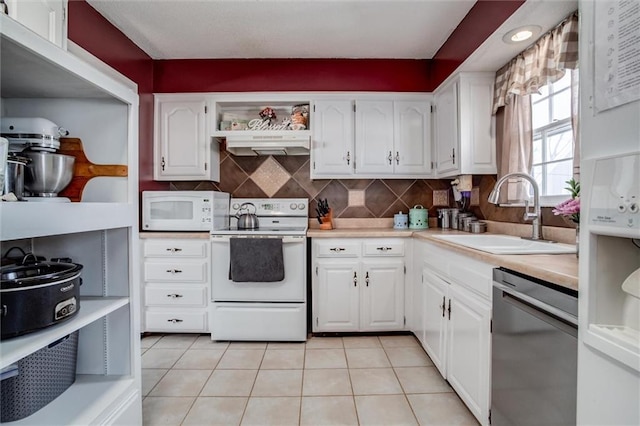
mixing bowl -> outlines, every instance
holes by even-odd
[[[31,159],[31,161],[25,168],[24,188],[34,196],[47,197],[54,197],[70,183],[73,176],[75,157],[67,155],[52,153],[44,151],[25,151],[20,154]]]

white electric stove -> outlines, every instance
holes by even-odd
[[[212,274],[210,316],[210,328],[213,340],[268,341],[305,341],[307,333],[306,320],[306,279],[307,249],[306,233],[308,226],[308,199],[292,198],[264,199],[232,198],[230,204],[230,228],[211,231]],[[238,229],[236,215],[244,202],[254,205],[259,227],[253,229]],[[259,265],[277,265],[283,279],[269,277],[270,269],[264,276],[259,273]],[[247,254],[232,250],[232,244],[242,244],[250,250],[254,258],[242,258]],[[277,241],[267,242],[263,239],[272,239]],[[233,271],[240,272],[231,277]],[[238,274],[244,278],[237,279]],[[249,211],[253,213],[253,206]]]

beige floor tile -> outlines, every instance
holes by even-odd
[[[141,348],[143,349],[147,349],[152,347],[155,343],[161,339],[162,335],[149,335],[141,338]]]
[[[246,425],[266,426],[270,425],[277,426],[291,426],[298,425],[301,398],[297,397],[250,397],[241,424]]]
[[[196,400],[184,421],[182,425],[197,426],[201,426],[205,425],[210,426],[222,426],[239,425],[247,402],[248,398],[244,397],[199,397]]]
[[[162,337],[159,341],[154,344],[154,348],[161,349],[159,348],[170,349],[179,349],[181,348],[186,349],[190,347],[196,340],[200,336],[197,334],[170,334]]]
[[[385,348],[394,347],[418,347],[420,346],[416,338],[412,335],[392,335],[390,336],[379,336],[380,341]]]
[[[249,396],[253,387],[258,370],[214,370],[201,392],[200,396]]]
[[[202,336],[199,336],[189,349],[207,349],[224,350],[229,346],[229,342],[225,341],[212,341],[210,335],[206,335]]]
[[[452,388],[449,385],[441,376],[436,367],[399,367],[394,369],[405,393],[409,394],[420,393],[430,393],[453,392]]]
[[[342,337],[313,337],[306,341],[306,349],[330,349],[343,348],[343,342]]]
[[[185,349],[162,349],[150,348],[142,356],[142,368],[171,368],[182,355],[185,351]]]
[[[266,349],[268,343],[264,342],[231,342],[229,345],[228,349],[255,349],[253,350],[262,349]]]
[[[142,376],[141,374],[142,382],[142,396],[147,396],[152,389],[169,370],[167,369],[142,369]]]
[[[348,368],[379,368],[390,367],[391,365],[384,350],[381,348],[349,348],[345,350],[347,358]]]
[[[432,362],[422,348],[418,347],[385,347],[385,351],[393,367],[408,367],[429,366],[433,366]]]
[[[347,368],[346,359],[344,349],[307,349],[305,352],[305,369],[328,368]]]
[[[418,424],[406,398],[404,395],[377,395],[373,396],[355,396],[355,402],[359,421],[361,426],[374,425],[384,426],[391,425],[397,426],[404,425],[416,425]]]
[[[345,348],[378,348],[382,347],[380,342],[377,336],[344,336],[343,339],[343,343]]]
[[[302,400],[300,425],[305,426],[335,426],[342,425],[346,426],[350,425],[357,426],[358,422],[353,397],[349,396],[322,396],[320,397],[303,397]]]
[[[349,372],[353,388],[354,395],[368,395],[391,394],[402,394],[403,392],[392,368],[375,368],[371,369],[350,369]]]
[[[143,421],[143,425],[155,426],[160,425],[180,425],[193,403],[195,399],[194,397],[147,397],[142,401]]]
[[[268,350],[279,349],[285,349],[294,350],[292,349],[304,350],[306,345],[306,342],[269,342],[267,348]]]
[[[265,350],[255,350],[251,349],[245,350],[232,350],[228,349],[218,364],[217,369],[258,369],[262,360]]]
[[[297,349],[292,350],[284,349],[267,349],[266,351],[260,367],[262,369],[302,369],[304,366],[304,351]]]
[[[149,396],[198,396],[210,375],[212,371],[202,370],[170,370],[158,383],[151,392]]]
[[[415,394],[407,396],[418,420],[421,425],[438,425],[465,426],[478,425],[477,421],[455,393],[438,393],[434,394]]]
[[[256,379],[251,396],[300,396],[302,391],[302,370],[259,370]]]
[[[303,380],[303,395],[309,396],[348,395],[352,395],[352,389],[348,369],[308,369],[304,371]]]
[[[173,368],[176,369],[198,369],[213,370],[220,360],[224,353],[224,350],[214,350],[192,349],[188,349],[176,363]]]

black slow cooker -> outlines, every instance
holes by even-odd
[[[59,261],[43,261],[29,253],[21,262],[1,267],[0,272],[1,279],[0,294],[1,313],[0,317],[1,339],[5,339],[22,335],[39,330],[69,319],[78,313],[80,306],[80,287],[81,283],[80,272],[84,266],[71,262],[70,258]]]

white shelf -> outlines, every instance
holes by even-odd
[[[307,139],[311,137],[311,130],[232,130],[230,131],[213,131],[211,135],[215,138],[225,138],[230,136],[255,137],[261,138],[264,137],[273,137],[274,135],[293,138]]]
[[[111,297],[107,298],[93,297],[82,297],[80,300],[80,309],[75,317],[67,321],[29,334],[7,340],[0,343],[0,368],[3,368],[13,363],[51,343],[89,324],[126,305],[130,302],[128,297]]]
[[[627,326],[615,325],[589,324],[587,331],[584,334],[583,341],[588,345],[606,354],[636,371],[640,372],[640,331]]]
[[[113,203],[83,202],[61,203],[30,202],[0,202],[0,240],[3,241],[52,235],[56,235],[126,227],[137,227],[138,219],[138,214],[133,205],[126,203]]]
[[[128,388],[134,389],[135,381],[131,376],[113,376],[77,375],[75,383],[50,403],[30,416],[14,422],[4,423],[10,425],[89,425],[106,409],[125,394]]]

